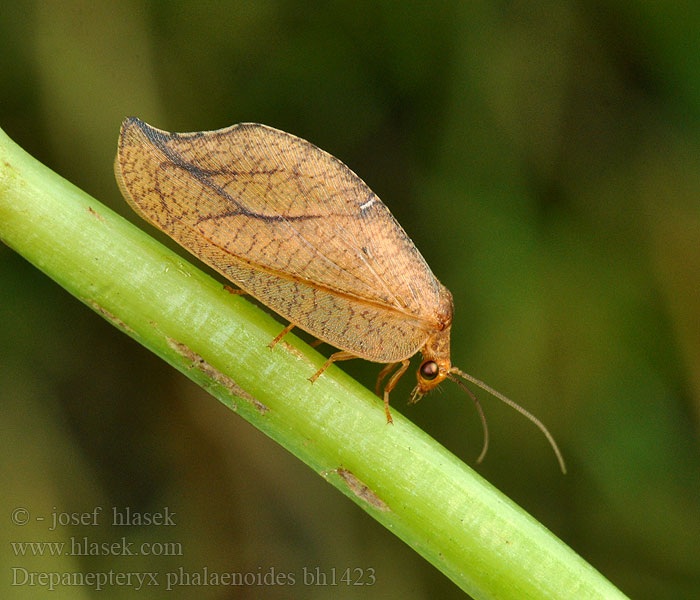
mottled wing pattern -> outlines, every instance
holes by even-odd
[[[359,177],[338,160],[304,140],[278,130],[258,124],[242,124],[218,131],[183,134],[163,132],[131,117],[122,126],[115,169],[124,197],[140,215],[286,319],[330,344],[372,361],[393,362],[411,356],[421,347],[434,326],[440,286],[422,256],[383,203]]]

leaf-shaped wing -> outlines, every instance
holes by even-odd
[[[259,300],[300,327],[335,346],[371,360],[390,363],[416,353],[434,327],[441,286],[416,248],[386,207],[359,177],[338,160],[302,139],[260,124],[239,124],[219,131],[182,134],[162,132],[132,117],[123,123],[115,168],[122,193],[138,213]]]

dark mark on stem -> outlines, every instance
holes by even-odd
[[[133,329],[115,315],[107,310],[95,301],[83,298],[82,300],[87,303],[96,311],[103,316],[113,324],[123,330],[133,334],[137,333]]]
[[[378,497],[376,493],[372,490],[360,480],[350,471],[341,467],[336,469],[337,474],[343,479],[350,489],[357,497],[362,499],[375,508],[382,511],[390,511],[389,506]]]
[[[166,337],[169,346],[179,354],[187,359],[191,364],[189,368],[196,368],[217,383],[223,386],[233,394],[251,403],[259,413],[263,415],[269,411],[268,407],[255,398],[248,392],[238,385],[232,378],[218,370],[209,363],[200,355],[191,350],[188,346],[169,337]],[[238,408],[234,404],[234,409]]]

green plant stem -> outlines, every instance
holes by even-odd
[[[432,563],[473,598],[525,599],[624,598],[623,594],[554,535],[394,409],[394,426],[387,425],[380,400],[333,365],[313,386],[308,380],[324,359],[292,334],[270,351],[268,344],[280,330],[280,324],[243,298],[229,294],[222,285],[29,156],[0,130],[0,239],[90,307],[205,388],[219,400],[289,450]]]

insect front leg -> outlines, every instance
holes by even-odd
[[[408,368],[410,363],[410,359],[406,359],[401,361],[401,365],[397,371],[392,376],[387,383],[384,389],[383,399],[384,401],[384,406],[387,419],[387,423],[394,423],[389,410],[389,395]],[[383,372],[387,370],[386,366],[382,371]],[[383,379],[382,373],[379,374]]]
[[[377,396],[382,397],[381,386],[383,381],[389,374],[394,368],[402,363],[396,362],[394,363],[389,363],[382,368],[378,375],[375,387],[375,392]]]

